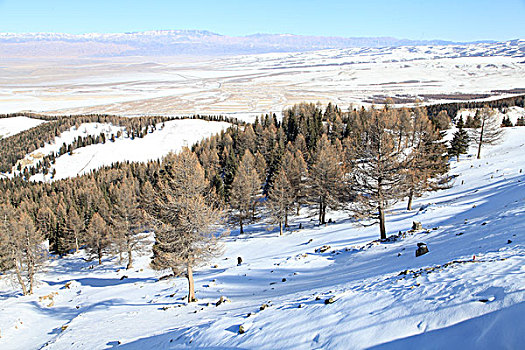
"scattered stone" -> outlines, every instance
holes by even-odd
[[[266,304],[262,304],[264,305],[261,305],[260,309],[261,311],[267,308],[269,306]]]
[[[397,257],[400,257],[401,255],[401,253],[399,253],[398,252]]]
[[[238,256],[240,257],[237,257],[237,265],[240,266],[241,265],[243,261],[242,257]]]
[[[456,234],[456,236],[460,236],[464,234],[464,232],[460,232]]]
[[[315,250],[316,253],[323,253],[327,251],[331,248],[329,245],[325,245]]]
[[[244,325],[240,325],[239,328],[239,329],[238,333],[240,334],[244,334],[245,332],[245,330],[243,326]]]
[[[488,223],[486,222],[484,222],[483,221],[482,226],[484,226]]]
[[[427,245],[425,243],[419,242],[421,243],[417,243],[418,248],[415,253],[416,257],[418,257],[425,254],[429,252]]]
[[[335,302],[335,298],[333,297],[329,297],[331,298],[325,299],[324,303],[327,305],[329,304],[333,304]]]
[[[249,317],[253,314],[249,313],[245,316],[248,317]]]
[[[412,226],[412,230],[422,230],[423,228],[421,222],[418,222],[414,221]]]
[[[299,303],[298,308],[302,308],[303,306],[304,305],[300,304]]]
[[[284,278],[283,277],[282,282],[286,282],[287,280],[288,279]]]
[[[119,279],[122,280],[126,279],[129,277],[125,275],[124,275]]]
[[[513,241],[509,239],[507,242],[507,244],[511,244],[512,242]]]
[[[217,301],[215,305],[218,306],[224,303],[229,302],[231,301],[226,297],[225,296],[221,296],[219,300]]]
[[[308,243],[314,242],[313,241],[313,239],[309,239]]]
[[[317,301],[321,300],[321,297],[320,296],[316,296],[315,300]]]
[[[218,265],[213,265],[212,268],[218,268]]]
[[[161,276],[159,279],[159,281],[165,280],[170,278],[175,276],[173,275],[175,274],[168,274],[170,275]]]
[[[72,282],[73,281],[67,281],[69,282],[65,283],[64,288],[66,289],[70,289]]]
[[[68,325],[63,325],[62,327],[61,325],[61,330],[62,332],[66,330],[68,327]]]

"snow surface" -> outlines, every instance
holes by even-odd
[[[86,123],[63,133],[51,144],[47,144],[26,157],[31,163],[36,163],[44,155],[57,151],[64,143],[69,144],[79,136],[97,135],[102,132],[106,133],[107,140],[105,144],[95,144],[75,149],[72,155],[67,153],[57,158],[53,168],[57,171],[53,180],[63,179],[87,173],[95,169],[117,162],[128,161],[135,162],[152,160],[161,158],[171,152],[179,151],[185,146],[190,147],[197,142],[228,128],[231,124],[224,122],[211,122],[195,119],[184,119],[164,122],[164,127],[159,123],[156,131],[148,133],[145,137],[132,139],[126,136],[124,131],[122,137],[117,139],[113,142],[109,141],[109,136],[125,129],[111,124]],[[51,180],[51,174],[45,175],[41,173],[30,177],[34,181]]]
[[[37,126],[45,122],[44,120],[36,119],[25,117],[13,117],[9,118],[0,118],[0,139],[3,138],[8,137]]]
[[[309,52],[275,53],[214,58],[198,56],[193,58],[142,57],[78,59],[74,60],[50,59],[0,60],[0,113],[28,110],[62,115],[100,113],[124,115],[174,115],[247,113],[254,115],[271,112],[281,112],[284,108],[303,101],[319,101],[324,104],[331,102],[344,109],[386,96],[406,98],[409,103],[419,97],[427,102],[452,102],[424,95],[464,93],[494,95],[499,98],[511,95],[497,93],[492,90],[523,89],[525,44],[522,40],[504,42],[461,45],[358,48],[325,50]]]
[[[388,234],[407,233],[405,238],[386,243],[373,242],[379,235],[377,226],[355,226],[344,212],[331,212],[327,215],[336,222],[318,227],[304,209],[302,216],[291,218],[291,228],[280,238],[278,229],[265,224],[251,225],[242,236],[235,229],[224,241],[224,253],[209,264],[196,270],[195,280],[198,302],[188,305],[181,298],[186,295],[187,286],[184,278],[158,281],[160,275],[149,268],[149,252],[136,261],[134,270],[125,271],[115,258],[105,258],[102,266],[85,261],[83,253],[50,261],[38,275],[39,284],[34,296],[23,296],[3,275],[0,279],[0,349],[97,349],[117,347],[127,349],[181,349],[198,347],[212,349],[356,349],[367,348],[390,349],[422,348],[429,349],[519,349],[525,340],[525,178],[524,173],[525,127],[505,128],[505,138],[502,144],[485,148],[482,160],[474,159],[475,149],[471,149],[470,156],[451,162],[451,174],[456,176],[450,189],[431,193],[415,200],[413,211],[405,211],[403,202],[394,207],[387,217]],[[425,242],[431,252],[415,258],[417,242]],[[425,230],[413,233],[407,232],[415,221],[421,221]],[[39,297],[55,293],[52,307],[49,300],[39,301]],[[215,307],[220,296],[225,296],[232,301]],[[325,253],[315,251],[323,245],[331,245]],[[240,324],[247,330],[244,334],[238,334]],[[237,267],[237,256],[243,257],[243,263]],[[324,300],[333,297],[335,301],[326,305]]]

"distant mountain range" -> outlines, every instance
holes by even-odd
[[[52,57],[61,56],[83,57],[118,56],[163,56],[186,55],[228,55],[306,51],[360,47],[388,47],[434,45],[467,44],[440,40],[411,40],[388,37],[334,37],[308,36],[285,34],[258,34],[243,36],[226,36],[207,31],[195,30],[168,30],[126,33],[107,33],[103,34],[95,33],[77,35],[62,33],[0,33],[0,51],[4,57],[48,56]],[[493,41],[479,41],[478,43],[488,43]]]

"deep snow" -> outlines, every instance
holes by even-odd
[[[525,179],[524,174],[525,128],[506,128],[504,141],[500,145],[485,147],[482,160],[474,159],[475,149],[459,162],[452,160],[450,173],[456,176],[450,189],[427,194],[416,200],[413,211],[404,210],[406,203],[397,204],[387,217],[387,229],[390,235],[406,232],[406,238],[384,243],[373,242],[379,235],[377,226],[363,227],[352,223],[345,212],[328,212],[334,223],[318,227],[304,209],[302,217],[292,218],[290,230],[280,238],[277,229],[265,224],[251,225],[243,236],[234,230],[224,241],[224,253],[197,271],[195,277],[198,302],[188,306],[181,298],[186,295],[186,281],[182,278],[158,281],[160,275],[149,269],[149,251],[142,255],[132,271],[125,271],[115,258],[106,258],[102,266],[85,261],[82,254],[52,260],[37,277],[40,283],[33,296],[21,296],[17,288],[4,277],[0,278],[0,349],[96,349],[117,347],[127,349],[176,349],[198,347],[217,349],[252,348],[275,349],[433,348],[518,349],[525,340],[525,251],[524,246],[525,216]],[[414,257],[418,242],[425,242],[431,252],[420,257]],[[412,233],[408,232],[414,221],[421,221],[425,230]],[[225,296],[232,301],[215,307],[220,296]],[[315,252],[324,244],[332,247],[324,253]],[[38,298],[55,293],[52,302]],[[243,263],[237,267],[237,256],[243,257]],[[326,305],[324,300],[333,297],[335,301]],[[238,335],[240,324],[247,331]]]

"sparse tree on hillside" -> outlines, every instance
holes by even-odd
[[[144,234],[145,228],[144,215],[143,211],[140,207],[132,179],[125,178],[120,186],[116,188],[112,188],[112,192],[114,200],[112,220],[114,225],[114,235],[117,247],[119,247],[119,254],[123,249],[126,253],[128,259],[126,269],[133,268],[133,259],[132,255],[134,251],[140,250],[144,245],[144,241],[147,236]]]
[[[237,170],[237,173],[233,181],[230,196],[230,201],[231,205],[234,210],[239,222],[240,228],[240,233],[244,233],[244,224],[249,218],[254,216],[255,206],[261,194],[262,188],[259,175],[257,172],[255,165],[255,159],[249,150],[246,150]]]
[[[396,141],[403,144],[398,146],[398,152],[401,152],[403,148],[407,149],[404,153],[400,153],[400,157],[406,156],[404,173],[406,182],[408,199],[407,210],[412,210],[412,206],[413,198],[421,195],[424,191],[437,188],[436,181],[431,180],[445,173],[448,169],[448,161],[445,156],[446,150],[444,145],[441,141],[441,134],[435,130],[424,109],[420,109],[413,115],[410,130],[410,142],[403,142],[402,138]]]
[[[351,137],[353,152],[355,161],[352,167],[350,183],[356,199],[355,212],[358,217],[372,219],[379,223],[380,233],[380,239],[386,239],[386,227],[385,212],[392,203],[404,197],[406,190],[405,160],[404,149],[398,146],[398,137],[395,126],[399,125],[398,116],[395,110],[384,110],[380,111],[372,110],[367,118],[362,118],[357,125],[357,131]]]
[[[71,207],[68,213],[68,218],[66,226],[66,235],[65,240],[67,241],[62,243],[62,244],[69,247],[73,246],[75,250],[75,253],[79,251],[82,241],[81,237],[81,233],[84,229],[84,224],[77,211],[74,207]]]
[[[476,141],[478,148],[477,159],[481,159],[481,152],[482,146],[487,145],[492,145],[497,143],[501,139],[503,131],[501,124],[499,120],[495,110],[488,107],[486,107],[479,111],[480,127],[472,130],[473,136],[473,141]]]
[[[290,183],[288,180],[283,168],[281,168],[276,175],[268,194],[267,205],[270,211],[270,215],[274,222],[279,224],[280,235],[283,235],[283,226],[287,226],[287,216],[293,204],[293,191]]]
[[[457,130],[453,133],[453,138],[450,143],[449,152],[450,155],[455,155],[458,162],[459,162],[461,154],[467,154],[470,140],[467,131],[463,127],[464,125],[462,117],[457,124]]]
[[[0,266],[3,271],[13,269],[17,280],[20,285],[24,295],[32,294],[34,290],[35,282],[34,276],[40,263],[44,260],[46,253],[43,246],[43,236],[36,230],[32,220],[26,212],[21,212],[16,219],[12,216],[8,218],[8,213],[13,214],[14,210],[4,206],[2,209],[3,215],[2,222],[0,226]]]
[[[102,258],[104,253],[109,249],[111,245],[111,241],[107,225],[105,221],[97,211],[93,216],[89,224],[86,234],[86,241],[88,250],[90,254],[98,258],[98,265],[102,264]]]
[[[314,202],[317,202],[319,206],[319,224],[326,224],[326,210],[328,207],[337,208],[341,202],[343,182],[342,155],[339,150],[341,148],[331,144],[325,133],[319,140],[317,144],[317,149],[314,157],[314,161],[309,172],[310,186],[310,192]]]
[[[215,206],[210,187],[204,176],[204,171],[195,154],[185,148],[180,154],[169,156],[173,158],[173,174],[168,180],[160,183],[154,203],[148,208],[148,212],[154,219],[156,224],[155,237],[155,243],[153,249],[152,267],[159,270],[171,269],[175,275],[179,276],[184,273],[188,281],[188,302],[196,302],[193,275],[193,269],[206,261],[218,252],[217,238],[213,234],[220,219],[222,212]]]

